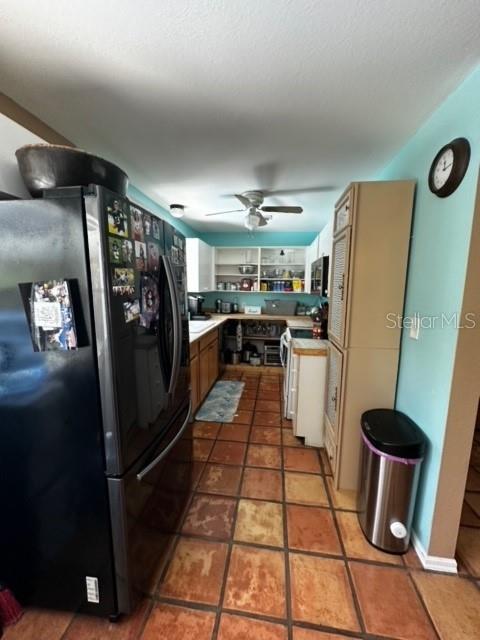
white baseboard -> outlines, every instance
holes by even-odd
[[[424,569],[434,571],[457,574],[457,561],[453,558],[434,556],[428,555],[414,530],[411,536],[413,546],[421,562]]]

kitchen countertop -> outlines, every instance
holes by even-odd
[[[299,327],[303,328],[312,326],[312,322],[311,318],[303,316],[279,315],[271,315],[267,314],[253,315],[241,313],[227,314],[220,314],[212,313],[210,319],[203,321],[196,321],[196,327],[200,327],[200,331],[190,331],[190,344],[196,341],[221,325],[228,320],[250,320],[273,321],[279,321],[284,322],[289,326]],[[205,323],[205,327],[201,329],[199,322]],[[318,342],[318,340],[313,342]]]
[[[291,343],[294,354],[304,356],[328,356],[328,342],[324,340],[315,339],[293,338]]]

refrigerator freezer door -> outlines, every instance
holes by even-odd
[[[163,222],[147,211],[104,189],[97,188],[94,195],[85,197],[92,291],[101,396],[107,475],[122,476],[150,445],[168,429],[173,417],[187,401],[187,393],[171,393],[170,388],[177,360],[175,348],[179,322],[174,286],[164,259]]]
[[[73,188],[56,197],[0,203],[0,429],[2,481],[0,485],[1,522],[0,533],[0,581],[8,585],[23,604],[109,615],[115,608],[109,505],[101,439],[102,431],[87,266],[85,256],[84,214],[81,190]],[[82,339],[77,349],[35,351],[29,327],[28,313],[32,282],[69,281],[72,287],[76,328]],[[88,603],[85,576],[96,577],[103,585],[99,603]]]
[[[162,439],[148,450],[123,478],[108,478],[108,485],[110,498],[118,605],[118,613],[130,613],[139,594],[154,594],[166,559],[166,553],[171,537],[175,535],[179,522],[188,502],[192,483],[192,440],[187,435],[190,407],[180,412]]]

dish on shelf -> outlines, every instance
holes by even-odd
[[[250,264],[245,264],[243,265],[239,265],[238,268],[240,274],[245,275],[250,275],[256,273],[256,269],[257,269],[256,265]]]

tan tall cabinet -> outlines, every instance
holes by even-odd
[[[415,183],[410,181],[351,183],[335,206],[333,246],[332,250],[329,321],[329,361],[327,375],[325,414],[325,446],[333,469],[336,488],[357,490],[360,456],[360,417],[365,410],[376,408],[394,408],[401,330],[399,326],[392,327],[391,317],[402,314],[403,309]]]

